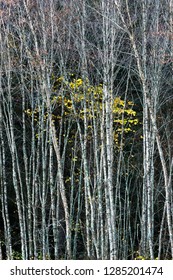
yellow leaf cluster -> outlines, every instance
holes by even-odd
[[[70,82],[69,85],[71,89],[78,89],[83,83],[82,79],[74,79],[73,82]]]
[[[77,118],[83,120],[85,116],[88,121],[88,129],[92,130],[93,125],[92,120],[94,118],[98,118],[101,116],[104,106],[104,92],[102,84],[96,85],[91,85],[87,78],[85,81],[81,78],[73,79],[74,75],[71,73],[72,81],[68,81],[62,76],[56,78],[53,73],[51,78],[54,82],[52,88],[54,94],[51,100],[51,104],[55,105],[55,108],[60,108],[52,116],[54,122],[56,118],[57,119],[66,118]],[[128,100],[124,100],[119,96],[115,96],[110,101],[110,105],[112,109],[114,136],[114,140],[116,145],[118,145],[118,140],[119,136],[122,132],[126,133],[133,132],[133,127],[139,123],[135,110],[133,110],[134,103]],[[28,116],[32,116],[32,114],[38,114],[39,110],[37,107],[33,112],[28,108],[25,112]],[[45,112],[44,119],[46,121],[49,113]],[[58,85],[62,85],[61,86],[58,91]],[[73,160],[74,161],[78,160],[75,157]],[[62,110],[62,104],[64,109]],[[35,136],[38,137],[38,135]]]

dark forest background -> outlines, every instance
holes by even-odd
[[[173,188],[172,184],[173,154],[173,6],[172,0],[115,0],[63,0],[8,0],[0,2],[0,182],[0,259],[161,259],[173,259]]]

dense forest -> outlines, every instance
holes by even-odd
[[[0,184],[0,259],[44,260],[49,259],[102,259],[106,260],[129,259],[173,259],[173,122],[173,0],[13,0],[0,1]]]

